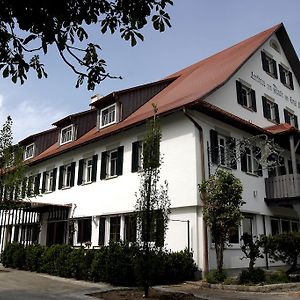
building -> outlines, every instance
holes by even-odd
[[[138,190],[141,147],[141,141],[145,132],[145,120],[152,116],[152,103],[156,104],[161,118],[162,134],[161,151],[165,157],[160,178],[168,180],[171,211],[165,246],[173,250],[181,250],[188,247],[193,251],[194,259],[199,267],[213,269],[216,265],[213,244],[202,219],[202,202],[197,185],[215,171],[217,165],[231,170],[243,182],[243,198],[246,203],[242,208],[244,218],[241,225],[231,237],[232,246],[224,251],[224,268],[234,268],[247,266],[247,262],[240,259],[239,238],[244,231],[254,235],[267,234],[288,231],[299,231],[300,169],[298,118],[300,114],[300,67],[299,60],[283,24],[279,24],[169,76],[159,81],[111,93],[103,97],[94,96],[89,110],[68,116],[54,123],[54,128],[28,137],[19,143],[25,148],[24,158],[29,166],[27,179],[22,188],[23,198],[31,189],[36,195],[26,210],[1,211],[0,234],[1,247],[13,240],[28,243],[38,242],[42,244],[70,243],[76,246],[84,245],[98,247],[112,240],[123,240],[132,241],[136,240],[135,223],[132,214],[136,200],[135,194]],[[225,158],[227,140],[248,138],[264,134],[274,140],[284,148],[281,158],[281,164],[268,170],[259,168],[253,147],[235,163],[230,165]],[[264,266],[271,263],[262,258],[257,265]]]

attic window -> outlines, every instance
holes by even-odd
[[[276,51],[279,53],[280,53],[280,48],[277,42],[278,41],[272,40],[270,40],[270,47],[271,47]]]
[[[34,155],[34,143],[30,144],[25,147],[24,157],[24,161],[25,160],[32,158]]]
[[[74,127],[72,124],[61,129],[60,139],[60,143],[61,145],[65,144],[74,140]]]
[[[100,112],[100,128],[102,128],[108,126],[117,122],[117,105],[115,104],[103,108]]]

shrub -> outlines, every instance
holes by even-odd
[[[18,243],[13,242],[7,245],[2,253],[1,258],[1,259],[3,266],[8,267],[21,269],[24,267],[25,257],[25,253],[24,246]]]
[[[300,232],[295,233],[286,233],[280,234],[273,236],[264,237],[263,239],[264,251],[269,254],[270,258],[276,261],[281,261],[286,264],[290,265],[290,269],[286,273],[290,273],[297,270],[297,262],[300,255]]]
[[[255,284],[263,282],[266,280],[265,271],[259,268],[252,268],[254,269],[243,270],[239,277],[239,284],[247,284],[251,283]]]
[[[221,283],[225,281],[227,277],[227,275],[222,269],[222,272],[217,272],[219,271],[215,270],[210,272],[206,275],[206,281],[209,283],[214,284]]]
[[[283,271],[277,271],[272,273],[267,276],[266,277],[266,283],[268,284],[272,284],[285,283],[289,282],[289,278],[287,274]]]
[[[33,244],[35,245],[30,245],[25,248],[25,269],[32,271],[35,271],[40,272],[41,262],[41,258],[45,250],[45,247],[38,244]]]

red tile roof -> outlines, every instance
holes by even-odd
[[[264,129],[271,133],[275,135],[277,135],[289,133],[294,132],[300,134],[299,130],[293,126],[287,123],[283,123],[283,124],[274,125],[269,127],[267,127]]]
[[[279,24],[268,29],[233,46],[188,67],[169,76],[163,80],[174,79],[171,83],[154,97],[121,122],[102,129],[97,132],[96,127],[75,141],[61,146],[55,144],[29,162],[35,163],[73,149],[98,140],[112,134],[115,134],[138,124],[142,123],[153,115],[152,103],[156,104],[158,109],[158,113],[162,115],[168,113],[199,103],[206,97],[225,84],[258,49],[272,34],[276,33],[282,39],[289,40],[285,30],[283,24]],[[259,127],[241,119],[235,116],[230,113],[226,112],[227,118],[235,121],[246,122],[249,127],[259,129]],[[294,50],[290,43],[288,54],[294,61],[296,55]],[[206,110],[218,110],[216,106],[208,108],[207,105]],[[299,72],[299,59],[297,69]],[[262,127],[260,130],[266,132]]]

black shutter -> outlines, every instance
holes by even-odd
[[[101,180],[105,179],[107,175],[106,172],[107,155],[107,151],[103,152],[102,151],[101,158],[101,167],[100,178]]]
[[[261,158],[261,151],[259,147],[255,147],[254,151],[254,155],[258,162]],[[258,163],[257,167],[257,171],[256,169],[255,171],[258,176],[262,176],[263,175],[262,170],[262,165]]]
[[[268,119],[271,119],[271,112],[268,105],[267,106],[267,101],[266,97],[262,96],[263,112],[264,117]]]
[[[284,70],[282,66],[280,65],[279,64],[279,69],[280,81],[284,84],[286,84],[286,79]]]
[[[241,152],[241,169],[243,172],[247,172],[247,159],[246,152],[245,150],[242,154]]]
[[[117,175],[122,175],[123,173],[123,158],[124,150],[124,146],[121,146],[119,147],[118,148],[117,166],[117,170],[116,171]]]
[[[276,123],[280,124],[278,123],[280,123],[280,119],[279,114],[278,104],[274,103],[275,115],[275,119]]]
[[[262,51],[261,52],[262,64],[263,70],[269,73],[270,72],[269,67],[269,66],[268,62],[266,58],[266,54]]]
[[[96,182],[97,176],[97,166],[98,160],[98,156],[97,154],[93,156],[92,161],[92,176],[91,178],[92,182]]]
[[[41,192],[44,193],[45,193],[46,185],[47,172],[45,172],[47,171],[43,172],[42,181],[42,185]]]
[[[291,72],[289,72],[288,75],[289,75],[290,87],[293,91],[294,88],[293,81],[293,77]]]
[[[138,166],[139,160],[139,152],[140,142],[138,141],[132,143],[132,157],[131,172],[133,172],[133,173],[138,171],[139,165]]]
[[[228,137],[226,141],[227,146],[230,152],[229,156],[230,160],[230,167],[233,169],[237,169],[236,149],[236,139],[232,137]]]
[[[59,178],[58,189],[62,189],[63,185],[63,179],[65,170],[65,166],[60,166],[59,171]]]
[[[236,80],[236,84],[237,98],[237,102],[241,105],[243,105],[242,94],[242,86],[241,82],[237,81]]]
[[[254,110],[255,112],[257,111],[256,102],[256,97],[255,90],[251,89],[251,99],[253,112]]]
[[[284,113],[285,123],[291,124],[289,123],[291,123],[290,116],[289,112],[285,109],[284,108]]]
[[[298,129],[299,128],[298,125],[298,119],[296,115],[294,115],[294,123],[296,128]]]
[[[102,246],[105,244],[105,219],[104,217],[100,217],[99,224],[99,239],[98,244]]]
[[[72,162],[71,165],[71,174],[70,183],[70,187],[73,187],[74,186],[75,178],[75,170],[76,162]]]
[[[38,173],[35,178],[34,187],[34,193],[35,195],[39,194],[40,181],[41,177],[41,173]]]
[[[51,189],[53,191],[55,191],[56,187],[56,183],[57,173],[57,168],[54,168],[53,171],[53,181]]]
[[[80,185],[82,184],[83,178],[83,173],[84,159],[80,159],[82,160],[79,160],[78,176],[77,184]]]
[[[275,74],[273,74],[276,79],[278,79],[277,65],[275,60],[273,58],[272,60],[273,67],[274,73]]]
[[[27,182],[27,178],[25,178],[22,183],[22,187],[21,196],[23,198],[25,198],[26,194],[26,188]]]
[[[288,160],[288,172],[289,174],[293,174],[293,172],[292,161],[290,160]]]
[[[32,189],[32,184],[33,178],[31,175],[28,179],[27,190],[27,197],[30,197],[31,196],[33,192]]]
[[[210,144],[211,150],[210,148],[211,155],[211,159],[212,163],[217,164],[218,164],[219,158],[219,154],[218,137],[218,132],[212,129],[210,131]]]

